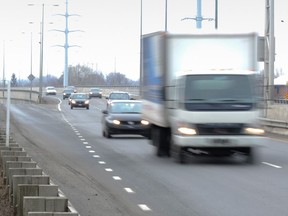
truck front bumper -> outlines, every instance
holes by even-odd
[[[221,147],[229,148],[230,146],[231,148],[236,147],[259,147],[264,145],[266,141],[266,137],[262,136],[250,136],[246,135],[236,136],[199,136],[185,136],[173,135],[173,144],[180,147],[193,147],[197,148],[216,147],[222,148]]]

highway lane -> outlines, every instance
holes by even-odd
[[[110,139],[102,138],[101,123],[101,111],[106,105],[104,99],[91,99],[91,110],[81,109],[70,110],[66,100],[57,105],[13,104],[12,111],[13,131],[16,139],[37,162],[68,197],[74,206],[82,216],[97,215],[130,215],[205,216],[237,216],[248,215],[283,216],[288,214],[288,208],[286,204],[288,196],[287,176],[288,150],[287,142],[275,139],[269,139],[263,143],[264,147],[259,150],[260,160],[259,164],[252,166],[241,163],[241,158],[225,159],[191,159],[187,165],[176,164],[171,158],[158,158],[154,156],[154,148],[143,138],[135,136],[127,137],[122,136]]]

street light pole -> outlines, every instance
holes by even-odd
[[[43,60],[44,52],[43,54],[44,42],[44,4],[42,4],[42,13],[41,30],[40,47],[40,64],[39,81],[39,103],[43,102],[42,101],[43,79]]]

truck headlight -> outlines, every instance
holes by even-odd
[[[196,128],[192,127],[194,126],[190,124],[185,122],[177,122],[176,134],[184,136],[190,136],[197,135],[197,131]]]
[[[263,135],[265,134],[265,130],[261,128],[257,127],[248,126],[244,128],[244,132],[245,134],[254,135]]]
[[[176,130],[179,132],[179,135],[196,135],[197,133],[195,129],[191,128],[184,127],[180,127]]]

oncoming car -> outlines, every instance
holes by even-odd
[[[95,97],[96,97],[102,98],[102,89],[98,88],[90,88],[89,92],[89,96],[90,98]]]
[[[73,95],[74,91],[73,89],[64,89],[63,92],[63,100],[65,100],[65,98],[69,98],[71,95],[72,93]]]
[[[140,135],[144,136],[148,138],[150,137],[150,125],[148,121],[142,119],[141,112],[142,106],[142,102],[138,100],[113,100],[108,106],[107,110],[101,111],[103,112],[102,125],[102,133],[104,137],[111,138],[111,135],[118,135],[122,134],[133,135]]]
[[[72,110],[75,107],[84,108],[89,109],[89,98],[88,94],[84,93],[75,93],[71,94],[71,95],[69,99],[70,99],[70,106]]]
[[[54,86],[49,86],[47,87],[46,88],[46,95],[56,95],[57,93],[57,92]]]

